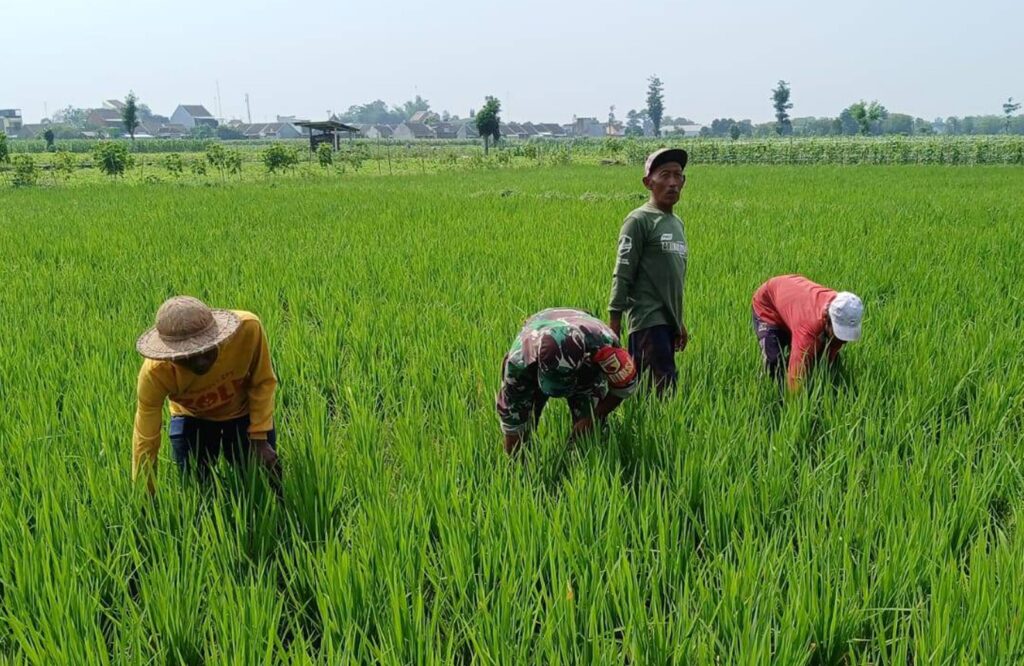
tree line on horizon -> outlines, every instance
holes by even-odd
[[[1011,97],[1002,105],[1002,115],[991,115],[937,118],[930,120],[890,111],[876,100],[868,102],[862,99],[847,106],[835,117],[792,117],[790,112],[793,107],[791,86],[784,80],[779,80],[770,97],[776,121],[756,124],[749,119],[717,118],[701,129],[700,136],[738,139],[742,137],[803,136],[954,135],[1024,134],[1024,115],[1016,115],[1022,106]],[[661,136],[663,105],[663,84],[655,75],[648,80],[647,108],[629,112],[625,135],[646,135],[645,122],[653,126],[653,135]]]
[[[775,121],[754,124],[750,119],[716,118],[700,130],[700,136],[733,139],[795,136],[964,135],[1024,134],[1024,114],[1017,114],[1022,105],[1011,97],[1002,105],[1003,114],[927,119],[890,111],[876,100],[868,102],[862,99],[847,106],[835,117],[791,117],[793,105],[790,83],[780,79],[770,96]],[[608,125],[622,130],[625,136],[662,136],[665,127],[675,130],[679,125],[697,125],[694,121],[682,116],[675,118],[665,115],[664,84],[658,76],[652,75],[648,80],[645,106],[639,110],[629,109],[624,124],[616,118],[614,105],[609,108]],[[429,102],[418,94],[413,99],[391,106],[379,99],[363,104],[351,105],[342,113],[327,112],[329,116],[341,122],[392,125],[408,122],[416,113],[433,111]],[[44,133],[47,142],[68,138],[87,127],[89,110],[69,106],[55,112],[48,122],[53,126]],[[125,132],[133,139],[140,122],[165,117],[156,115],[130,91],[121,112]],[[486,143],[500,139],[499,122],[500,102],[494,96],[487,96],[482,111],[486,108],[487,118],[481,123],[471,108],[468,120],[474,122]],[[244,139],[229,127],[212,128],[198,125],[193,132],[196,138]],[[436,116],[443,122],[464,120],[444,110]]]

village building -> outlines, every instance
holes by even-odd
[[[394,129],[393,138],[405,140],[410,139],[432,139],[436,137],[433,129],[426,125],[418,122],[409,121],[400,124]]]
[[[177,124],[185,127],[191,129],[197,126],[207,126],[216,128],[219,124],[216,118],[202,105],[179,105],[170,118],[172,124]]]

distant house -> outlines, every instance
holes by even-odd
[[[135,132],[135,138],[154,138],[158,136],[161,127],[160,123],[153,122],[152,120],[140,120],[139,124]]]
[[[463,140],[479,139],[479,134],[476,125],[474,121],[463,121],[458,127],[456,138]]]
[[[161,126],[161,124],[150,121],[140,121],[138,126],[135,131],[135,138],[154,138],[158,137]]]
[[[160,126],[157,136],[160,138],[171,138],[169,139],[183,138],[189,134],[189,129],[182,125],[174,123],[167,123]]]
[[[172,124],[181,125],[191,130],[197,126],[207,126],[215,128],[218,126],[218,121],[201,105],[179,105],[170,118]]]
[[[296,116],[286,116],[276,115],[276,122],[280,123],[291,127],[278,129],[278,133],[283,135],[278,138],[297,138],[290,135],[294,129],[301,137],[308,137],[308,130],[300,126],[301,123],[309,123],[310,119],[303,119]]]
[[[573,124],[573,136],[586,137],[600,137],[605,135],[605,129],[597,119],[592,117],[584,117],[580,118],[576,118]]]
[[[125,103],[119,100],[115,99],[110,99],[103,102],[102,108],[111,110],[116,111],[119,113],[123,111],[125,107]]]
[[[41,138],[49,125],[43,124],[21,124],[16,132],[12,134],[12,138],[29,139]]]
[[[540,132],[537,126],[531,122],[519,123],[518,126],[522,131],[522,138],[530,138],[534,137],[539,136]]]
[[[532,125],[536,130],[537,136],[554,138],[565,137],[568,135],[564,127],[556,123],[541,123]]]
[[[94,129],[100,129],[119,132],[124,129],[122,117],[120,112],[116,110],[108,108],[90,109],[86,119],[86,127]]]
[[[521,124],[514,122],[510,122],[501,126],[501,134],[503,138],[527,139],[531,136]]]
[[[245,124],[230,128],[242,134],[248,139],[293,139],[306,137],[307,135],[303,129],[291,123],[283,122],[276,122],[274,123],[258,123],[245,125]]]
[[[418,111],[411,116],[408,122],[432,125],[441,121],[440,116],[432,111]]]
[[[256,139],[263,138],[262,131],[266,124],[264,123],[256,123],[254,124],[242,124],[232,129],[244,135],[248,139]]]
[[[302,138],[308,136],[302,128],[291,122],[281,122],[277,123],[270,123],[268,128],[275,138],[280,139],[289,139]]]
[[[263,138],[262,131],[266,124],[264,123],[257,123],[253,124],[242,124],[232,129],[244,135],[246,139],[258,139]]]
[[[421,123],[409,121],[400,124],[394,129],[393,138],[398,139],[430,139],[435,138],[435,133],[431,128]]]
[[[392,138],[394,131],[392,127],[384,124],[375,124],[377,125],[372,125],[364,131],[364,135],[368,138],[375,139],[387,139]]]
[[[358,136],[366,138],[368,130],[374,126],[368,123],[351,123],[346,123],[346,124],[358,130]]]
[[[393,127],[385,124],[357,123],[346,123],[351,127],[353,127],[359,130],[359,136],[372,139],[384,139],[391,138],[393,133]]]
[[[688,124],[686,125],[668,125],[660,128],[663,136],[667,135],[687,137],[698,136],[700,135],[701,129],[705,126],[698,124]]]
[[[13,136],[23,127],[22,114],[20,109],[0,109],[0,132]]]
[[[460,126],[452,123],[441,122],[433,127],[436,139],[457,139]]]

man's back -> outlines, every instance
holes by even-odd
[[[754,295],[752,304],[755,314],[768,325],[784,327],[792,332],[817,335],[823,327],[826,308],[837,293],[800,275],[791,274],[771,278],[759,287]]]
[[[583,353],[592,352],[606,345],[618,345],[618,338],[604,322],[582,311],[569,308],[550,308],[539,312],[527,319],[514,344],[510,356],[510,361],[519,365],[526,366],[537,362],[540,350],[539,341],[544,333],[553,333],[561,345],[579,346]]]

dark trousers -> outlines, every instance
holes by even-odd
[[[784,381],[788,362],[789,351],[792,343],[791,332],[784,327],[770,325],[753,313],[752,318],[753,327],[761,349],[764,366],[768,374],[780,382]]]
[[[630,332],[628,339],[628,350],[642,375],[648,375],[659,395],[676,387],[678,375],[675,360],[675,342],[678,332],[668,325],[658,325]]]
[[[183,473],[194,473],[202,479],[208,478],[210,467],[216,463],[218,456],[222,454],[228,462],[234,465],[246,463],[253,455],[276,476],[280,474],[276,451],[276,432],[273,428],[267,434],[267,444],[257,446],[249,439],[248,430],[250,419],[248,415],[227,421],[211,421],[188,416],[171,416],[169,436],[175,461]]]

